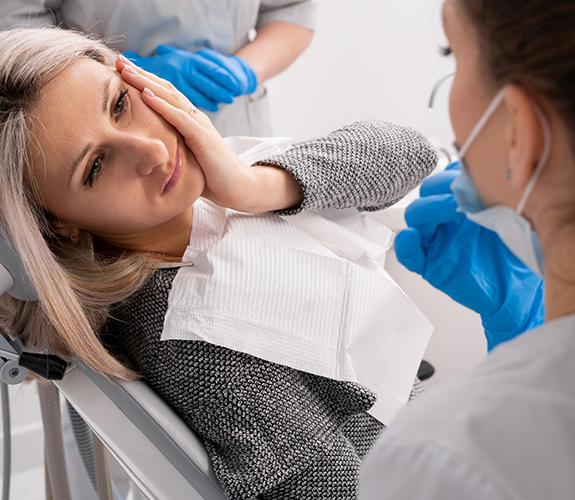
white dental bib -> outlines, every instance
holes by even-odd
[[[284,218],[270,213],[248,214],[222,208],[200,198],[194,205],[193,229],[183,262],[193,261],[193,267],[181,268],[173,282],[161,339],[199,340],[246,353],[274,363],[337,380],[358,382],[376,393],[379,399],[369,412],[386,426],[407,401],[419,365],[433,328],[426,318],[392,280],[380,264],[393,239],[393,232],[357,210],[332,211],[319,213],[309,212]]]

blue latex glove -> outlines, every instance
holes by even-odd
[[[445,171],[430,177],[423,182],[420,189],[420,198],[409,205],[404,216],[409,227],[397,235],[395,245],[398,260],[410,270],[421,275],[431,284],[444,292],[456,301],[480,314],[490,350],[498,344],[543,323],[544,319],[543,280],[528,268],[505,246],[496,233],[486,229],[471,221],[462,213],[457,210],[457,204],[449,188],[451,183],[459,173],[458,164],[454,164]]]
[[[232,103],[235,97],[245,92],[248,83],[257,86],[257,78],[248,63],[235,56],[224,56],[210,49],[205,49],[195,54],[169,45],[158,45],[157,50],[158,55],[149,57],[141,57],[131,51],[123,54],[140,67],[169,81],[179,90],[196,106],[205,110],[214,112],[218,110],[218,103]],[[222,63],[226,58],[231,59],[226,67]],[[250,71],[250,76],[245,76]],[[230,71],[231,67],[235,72]]]
[[[225,70],[235,79],[238,89],[234,96],[254,93],[258,85],[257,75],[251,66],[243,58],[236,56],[228,56],[215,51],[211,49],[204,49],[197,52],[196,55],[200,56],[218,65]]]

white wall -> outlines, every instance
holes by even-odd
[[[438,48],[447,44],[440,23],[441,0],[319,0],[319,27],[309,48],[288,70],[267,84],[271,93],[275,135],[288,135],[296,140],[309,138],[326,133],[342,125],[366,118],[378,118],[414,127],[427,134],[439,135],[447,145],[452,139],[443,100],[437,103],[436,112],[430,113],[427,108],[428,98],[436,81],[453,68],[453,60],[439,56]]]
[[[271,98],[274,135],[290,136],[297,141],[320,136],[351,122],[368,118],[376,118],[414,127],[438,144],[450,148],[453,137],[448,118],[447,103],[449,82],[443,85],[437,96],[432,113],[427,108],[430,93],[438,79],[453,69],[453,60],[439,55],[439,47],[447,45],[441,26],[441,0],[321,0],[319,27],[309,48],[287,71],[267,83]],[[386,266],[388,271],[437,328],[424,357],[436,366],[436,375],[428,382],[428,387],[476,365],[485,355],[486,345],[478,315],[456,304],[443,294],[434,289],[418,276],[405,270],[390,252]],[[385,221],[390,218],[384,214],[380,218]],[[394,214],[392,226],[399,219]]]

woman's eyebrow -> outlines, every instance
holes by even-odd
[[[72,163],[72,167],[70,169],[70,174],[69,178],[68,185],[69,186],[74,175],[76,171],[79,167],[84,158],[93,146],[93,143],[90,142],[85,146],[77,157]],[[110,98],[110,84],[114,76],[110,76],[104,83],[103,88],[103,100],[102,111],[105,116],[108,111],[108,105]]]
[[[88,143],[83,149],[76,159],[72,164],[72,168],[70,169],[70,173],[68,185],[69,186],[76,171],[79,167],[80,166],[82,161],[87,154],[93,146],[93,143]]]
[[[102,110],[105,115],[107,112],[110,93],[110,84],[113,78],[113,75],[105,81],[104,86],[103,92],[104,96]]]

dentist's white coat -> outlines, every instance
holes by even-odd
[[[408,405],[390,424],[365,460],[360,489],[360,500],[563,500],[575,498],[575,314],[550,322],[497,347],[479,367],[465,375],[451,380]]]

